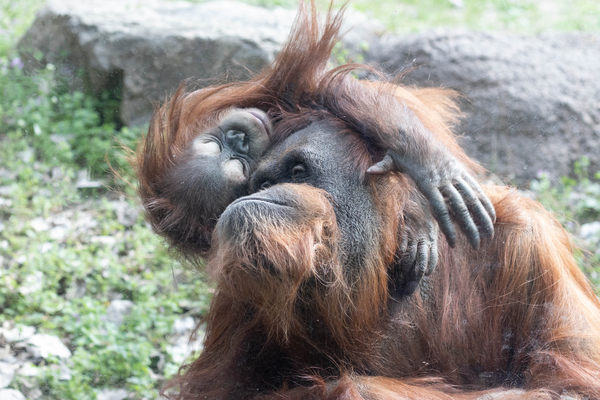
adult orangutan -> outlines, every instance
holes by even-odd
[[[369,174],[381,174],[397,169],[412,178],[431,206],[431,219],[435,218],[451,246],[456,242],[456,233],[451,220],[452,216],[465,233],[472,247],[479,248],[482,235],[490,239],[493,235],[494,209],[479,184],[472,176],[473,163],[457,150],[447,127],[432,133],[422,123],[426,110],[419,99],[401,87],[379,82],[358,81],[347,76],[353,65],[326,72],[326,62],[337,37],[337,29],[326,29],[322,40],[301,41],[300,35],[317,35],[318,31],[305,32],[309,27],[300,23],[295,26],[297,40],[290,40],[273,65],[251,81],[218,86],[185,94],[183,85],[170,101],[155,114],[147,139],[143,142],[138,155],[138,169],[142,185],[140,191],[149,218],[156,230],[185,255],[192,258],[205,255],[210,246],[214,224],[225,207],[247,189],[241,180],[226,178],[226,174],[240,168],[238,176],[248,178],[262,151],[247,152],[229,145],[223,124],[237,124],[234,137],[263,151],[266,146],[265,136],[270,136],[269,126],[257,130],[256,121],[271,125],[264,112],[268,113],[276,123],[284,122],[285,113],[299,113],[305,108],[334,114],[350,126],[366,140],[373,157],[380,160],[369,168]],[[207,142],[218,144],[219,148],[209,155],[199,144]],[[448,108],[445,112],[458,111],[448,98],[439,102]],[[331,90],[320,86],[329,85],[330,81],[344,82]],[[434,91],[422,90],[420,96],[441,96]],[[348,105],[361,113],[344,114]],[[330,16],[331,28],[341,21]],[[227,168],[225,164],[233,159],[238,161]],[[245,118],[253,113],[262,115],[256,118]],[[276,142],[281,138],[276,134],[270,139]],[[426,236],[430,236],[432,229],[428,227]],[[421,250],[436,246],[421,246]]]
[[[450,131],[457,112],[449,91],[357,82],[347,74],[352,66],[327,71],[325,65],[337,37],[342,14],[329,13],[325,25],[319,26],[314,6],[310,12],[301,9],[289,42],[271,67],[251,81],[210,88],[184,95],[181,91],[157,114],[138,156],[140,192],[149,217],[158,232],[189,257],[208,256],[207,270],[217,285],[206,323],[203,353],[166,385],[171,399],[415,399],[485,398],[557,398],[562,394],[600,399],[600,303],[573,260],[568,234],[539,205],[504,187],[486,186],[484,195],[469,175],[478,168],[460,149]],[[172,175],[193,173],[187,161],[207,154],[194,152],[196,136],[226,122],[232,106],[242,110],[251,107],[265,111],[274,123],[266,153],[256,157],[244,195],[221,207],[210,220],[193,210],[193,185],[182,200],[175,194],[177,183],[166,185]],[[466,235],[456,235],[448,219],[445,199]],[[479,233],[491,235],[489,224],[496,217],[494,238],[479,242]],[[444,234],[431,238],[432,213]],[[425,277],[422,270],[433,259],[438,267]],[[384,160],[372,167],[374,158]]]

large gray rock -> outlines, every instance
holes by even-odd
[[[404,37],[390,35],[372,45],[366,60],[372,63],[383,63],[386,71],[406,70],[407,66],[418,67],[407,74],[405,82],[428,86],[445,86],[462,92],[468,100],[462,107],[468,117],[462,128],[465,137],[462,143],[469,153],[502,178],[509,178],[521,183],[536,177],[539,170],[546,170],[556,177],[568,174],[571,170],[573,162],[586,154],[592,161],[591,171],[600,170],[600,36],[582,33],[560,34],[548,34],[537,37],[523,37],[497,33],[438,30]]]
[[[121,116],[126,124],[137,124],[148,121],[154,104],[160,102],[184,80],[191,77],[214,82],[224,79],[226,74],[235,79],[248,77],[251,71],[257,71],[270,61],[285,39],[294,16],[293,11],[280,9],[267,11],[244,4],[226,1],[197,4],[186,2],[166,2],[158,0],[50,0],[45,8],[39,12],[33,25],[18,44],[27,67],[38,62],[32,56],[38,50],[43,56],[41,64],[54,63],[72,87],[101,92],[122,85],[123,98]]]
[[[46,7],[38,15],[33,25],[19,43],[19,48],[27,68],[41,68],[49,62],[56,65],[71,87],[100,93],[105,90],[122,90],[121,118],[126,124],[137,125],[148,121],[154,105],[163,101],[185,79],[201,80],[201,85],[213,84],[227,79],[246,79],[272,61],[287,38],[296,11],[282,8],[266,9],[231,1],[218,1],[200,4],[154,0],[49,0]],[[358,29],[348,37],[352,40],[366,42],[373,39],[380,26],[357,13],[346,25],[358,25]]]

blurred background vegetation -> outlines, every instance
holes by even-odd
[[[35,326],[38,331],[58,335],[74,352],[68,363],[72,379],[61,380],[51,358],[43,362],[35,383],[42,388],[44,398],[69,399],[94,399],[98,389],[125,387],[133,398],[155,398],[161,381],[176,371],[180,361],[173,359],[166,347],[172,337],[174,321],[183,316],[198,318],[206,311],[211,290],[199,273],[185,268],[172,258],[135,209],[134,176],[124,157],[125,149],[132,149],[143,128],[133,129],[118,126],[110,119],[111,101],[106,98],[93,98],[80,93],[69,93],[55,77],[52,64],[35,76],[26,76],[15,48],[16,42],[33,21],[35,13],[44,3],[39,0],[0,0],[0,326]],[[461,27],[531,34],[547,31],[600,31],[600,2],[595,0],[356,0],[351,3],[354,8],[382,21],[392,31],[409,32],[439,27]],[[578,234],[581,224],[599,220],[600,213],[600,176],[587,169],[587,159],[582,158],[574,172],[576,179],[564,177],[562,185],[553,186],[543,174],[526,191],[552,210],[569,231]],[[599,240],[574,239],[583,250],[576,253],[582,268],[593,283],[600,288]],[[133,312],[121,326],[107,329],[106,306],[116,299],[132,300]],[[296,7],[296,0],[248,0],[252,5]],[[10,386],[21,391],[32,382],[18,377]],[[79,221],[87,221],[78,229],[72,227]],[[110,166],[119,171],[118,175],[111,173]],[[67,225],[73,229],[58,229]]]

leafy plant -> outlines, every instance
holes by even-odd
[[[540,172],[538,179],[533,181],[530,186],[531,190],[536,193],[538,200],[548,208],[553,210],[564,224],[574,220],[578,221],[581,223],[600,220],[600,181],[600,172],[596,172],[591,180],[588,171],[590,163],[589,158],[584,156],[574,164],[574,174],[575,178],[565,176],[561,178],[561,184],[558,185],[552,182],[548,173],[544,172]]]
[[[584,156],[574,164],[574,177],[562,177],[559,185],[551,180],[549,174],[545,172],[540,172],[538,179],[531,182],[530,188],[538,200],[547,208],[553,211],[559,220],[574,236],[575,244],[579,247],[576,251],[576,256],[582,269],[588,276],[596,288],[600,288],[600,231],[596,234],[584,239],[579,237],[582,225],[600,222],[600,172],[596,172],[591,179],[588,171],[590,164],[589,158]]]
[[[199,273],[185,269],[175,261],[139,215],[135,202],[105,189],[95,192],[77,188],[78,174],[83,167],[99,178],[119,184],[112,176],[109,163],[127,179],[131,179],[131,172],[120,150],[121,146],[132,148],[140,131],[124,128],[116,131],[114,123],[102,123],[98,100],[82,94],[62,92],[54,78],[54,67],[50,65],[36,76],[25,76],[19,59],[0,58],[0,203],[0,324],[35,326],[39,332],[60,336],[74,354],[67,362],[50,357],[40,365],[39,386],[47,398],[68,399],[94,399],[95,391],[105,388],[124,387],[137,398],[156,398],[160,384],[166,375],[174,373],[178,368],[166,347],[173,336],[173,322],[184,314],[199,317],[205,312],[210,298],[210,288]],[[131,313],[123,324],[116,325],[107,320],[107,308],[115,298],[132,301]],[[32,383],[21,376],[13,381],[12,387],[26,390]],[[71,379],[61,380],[62,368],[71,370]]]
[[[26,137],[36,152],[36,157],[41,160],[54,163],[74,163],[90,170],[91,174],[97,176],[107,176],[111,165],[116,165],[122,170],[128,167],[123,161],[120,153],[113,151],[118,146],[132,147],[141,130],[124,128],[117,132],[114,123],[100,123],[101,118],[97,110],[102,106],[100,101],[80,92],[69,93],[59,89],[54,80],[54,67],[51,63],[37,75],[32,77],[24,75],[21,60],[17,57],[12,60],[0,59],[0,90],[2,94],[0,101],[0,118],[3,122],[0,134],[5,134],[13,140]]]

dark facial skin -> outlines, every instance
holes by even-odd
[[[368,185],[345,155],[351,152],[342,136],[335,134],[336,129],[326,122],[318,122],[294,134],[270,150],[262,159],[250,182],[250,195],[238,199],[225,210],[219,222],[217,232],[225,237],[242,240],[252,229],[257,220],[245,216],[252,214],[261,216],[260,221],[271,218],[287,225],[294,219],[303,218],[302,207],[297,204],[304,199],[296,199],[288,192],[279,188],[278,184],[306,184],[326,191],[331,197],[331,203],[336,215],[336,220],[341,233],[339,247],[343,256],[342,262],[345,268],[355,269],[364,264],[365,260],[374,250],[373,245],[378,242],[381,223]],[[417,288],[423,276],[432,273],[437,263],[437,229],[435,221],[428,208],[426,200],[415,189],[411,195],[408,207],[404,211],[405,228],[402,234],[400,251],[398,255],[397,265],[391,266],[392,292],[393,298],[411,295]]]
[[[199,135],[192,143],[190,150],[196,162],[206,168],[206,173],[202,174],[210,181],[221,179],[226,186],[234,188],[240,186],[244,186],[248,181],[257,161],[269,144],[270,123],[265,113],[257,109],[235,109],[222,120],[217,127],[208,130]]]
[[[234,109],[223,118],[218,126],[208,129],[195,138],[185,156],[186,160],[180,164],[171,176],[175,191],[171,197],[199,215],[202,220],[216,219],[230,202],[247,193],[247,185],[251,175],[256,167],[258,158],[262,155],[269,143],[269,135],[272,129],[269,120],[263,110],[252,109]]]
[[[347,268],[359,268],[363,263],[363,258],[373,250],[369,248],[376,240],[365,240],[378,235],[378,218],[368,186],[361,180],[358,172],[345,157],[338,156],[349,151],[342,143],[341,136],[336,136],[326,122],[319,122],[297,132],[287,139],[270,150],[261,161],[250,182],[250,191],[255,193],[237,200],[226,209],[219,221],[217,231],[225,237],[234,238],[241,234],[246,234],[253,229],[252,225],[256,220],[245,215],[261,215],[261,220],[271,218],[287,225],[288,217],[301,218],[295,214],[298,207],[295,202],[303,200],[291,198],[289,193],[279,189],[278,184],[289,183],[310,185],[324,190],[330,195],[338,226],[341,232],[339,247],[344,256],[343,265]]]

